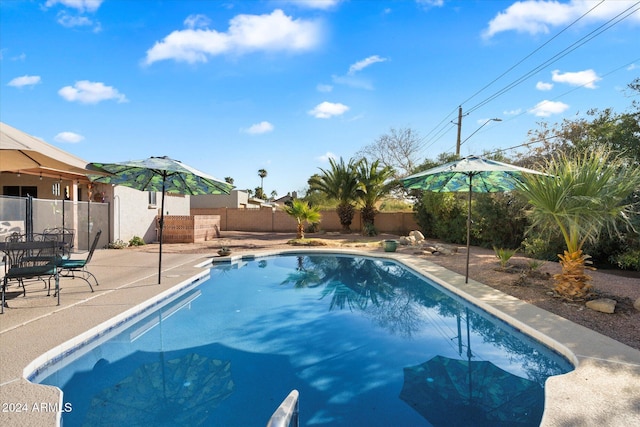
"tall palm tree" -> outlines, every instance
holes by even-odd
[[[375,204],[389,193],[393,187],[394,183],[391,179],[394,175],[394,170],[391,166],[380,167],[380,163],[378,159],[370,163],[364,157],[358,164],[357,168],[358,188],[357,192],[359,200],[362,205],[361,214],[363,226],[363,230],[368,234],[375,234],[374,221],[377,211]]]
[[[342,158],[338,161],[332,158],[329,159],[331,168],[327,170],[320,168],[322,174],[312,176],[309,182],[312,190],[316,190],[322,192],[329,198],[337,201],[338,205],[336,209],[342,228],[342,232],[349,233],[352,220],[355,213],[354,204],[357,199],[358,182],[356,170],[357,164],[352,158],[346,165]]]
[[[633,209],[631,194],[640,187],[640,169],[632,167],[623,158],[615,156],[610,152],[600,149],[568,157],[564,155],[557,156],[547,162],[546,172],[551,176],[526,174],[517,189],[524,195],[533,208],[528,212],[532,222],[532,227],[539,227],[543,229],[559,229],[564,239],[567,249],[559,257],[563,272],[555,276],[556,282],[555,291],[569,299],[583,298],[590,293],[589,276],[585,274],[585,265],[590,257],[582,251],[586,242],[595,240],[602,231],[616,232],[620,225],[630,226],[629,215]]]
[[[293,199],[291,205],[286,205],[282,208],[286,213],[293,217],[297,220],[297,239],[304,239],[304,223],[314,223],[319,222],[321,215],[318,208],[310,206],[307,202],[299,199]]]
[[[268,172],[264,169],[259,169],[258,172],[258,174],[261,179],[261,184],[260,188],[264,190],[263,185],[263,181],[266,176],[267,178]]]

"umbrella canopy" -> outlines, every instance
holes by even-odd
[[[138,161],[129,161],[117,163],[91,163],[92,167],[112,173],[110,176],[91,176],[92,181],[100,183],[121,185],[144,191],[155,191],[162,192],[161,212],[160,217],[158,283],[161,284],[162,244],[162,238],[164,222],[164,200],[165,193],[192,195],[217,194],[229,194],[233,187],[232,185],[217,179],[169,157],[151,157],[147,159]]]
[[[465,284],[468,281],[469,260],[470,248],[471,208],[472,192],[478,192],[482,193],[503,192],[513,190],[517,181],[524,173],[543,174],[537,171],[475,156],[468,157],[433,168],[407,177],[401,180],[404,187],[408,189],[414,189],[438,192],[468,192],[467,241],[467,254]]]
[[[234,392],[234,383],[231,377],[231,362],[213,359],[193,353],[179,358],[142,365],[131,375],[112,387],[106,389],[93,397],[88,415],[85,421],[85,425],[113,425],[146,426],[154,423],[154,419],[166,425],[202,425],[206,420],[210,412]]]
[[[99,173],[101,171],[89,170],[87,162],[43,141],[4,123],[0,123],[0,172],[18,172],[30,174],[39,174],[55,178],[64,177],[70,179],[78,179],[89,180],[85,175]]]
[[[404,368],[404,382],[400,397],[436,427],[441,426],[538,426],[541,420],[544,404],[544,390],[538,383],[513,375],[486,361],[472,361],[452,359],[442,356],[437,356],[422,364]]]

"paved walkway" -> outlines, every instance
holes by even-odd
[[[163,263],[162,285],[157,284],[157,252],[150,246],[143,250],[97,250],[89,267],[101,281],[93,294],[83,280],[63,279],[60,307],[38,284],[28,285],[26,298],[19,296],[8,301],[10,307],[0,319],[0,426],[55,426],[58,418],[55,408],[63,406],[57,388],[32,384],[23,379],[24,371],[36,358],[56,356],[47,352],[115,317],[143,302],[204,272],[198,265],[218,256],[214,253],[184,253],[165,244]],[[601,335],[475,282],[464,284],[464,278],[418,257],[401,253],[389,254],[374,248],[359,248],[346,251],[374,251],[376,255],[396,257],[417,270],[434,277],[444,285],[498,316],[509,318],[510,322],[564,354],[578,366],[573,372],[547,380],[544,426],[623,426],[640,425],[640,352]],[[260,254],[274,253],[284,246],[271,249],[261,245],[249,245],[233,254],[251,253]]]

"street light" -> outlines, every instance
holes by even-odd
[[[459,156],[460,152],[460,146],[469,139],[482,128],[490,122],[492,121],[499,122],[503,120],[499,118],[492,118],[490,119],[489,119],[484,123],[470,135],[464,140],[458,144],[457,143],[456,150],[456,155]]]

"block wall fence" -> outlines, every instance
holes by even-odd
[[[191,208],[191,215],[196,217],[201,215],[208,216],[219,216],[219,230],[224,231],[276,232],[295,232],[297,228],[297,222],[282,210],[269,208],[252,209],[230,208]],[[414,216],[413,212],[386,212],[375,215],[375,226],[378,232],[402,235],[407,235],[410,231],[419,229]],[[320,229],[329,232],[340,231],[341,227],[337,213],[333,210],[322,210],[321,215]],[[351,226],[352,231],[357,232],[361,230],[360,210],[356,210]],[[165,228],[167,223],[165,218]]]

